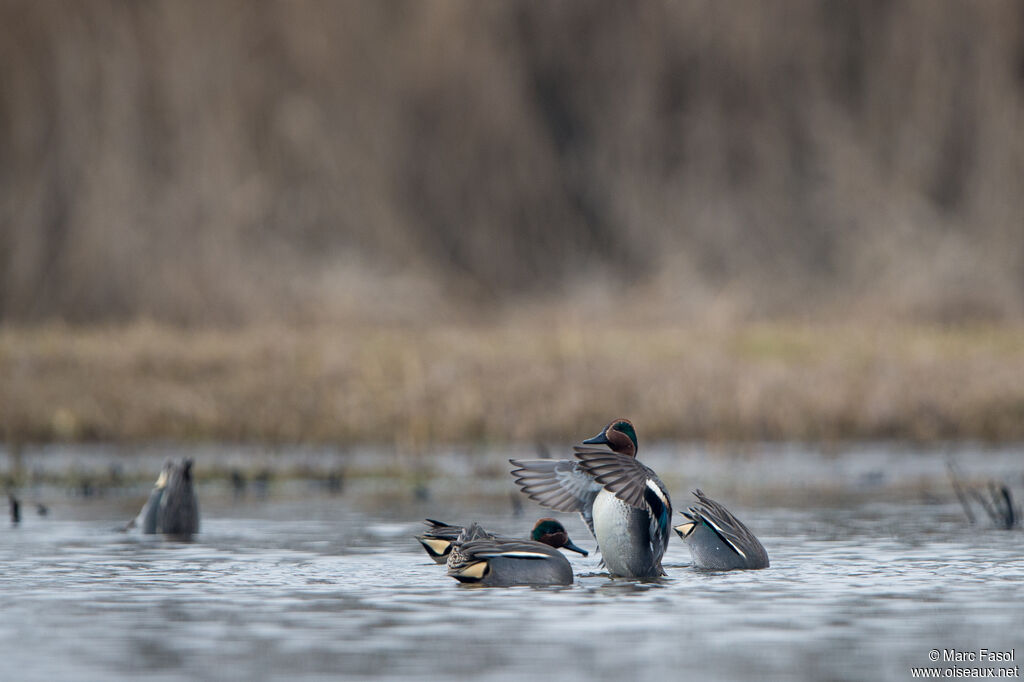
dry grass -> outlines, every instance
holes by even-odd
[[[536,321],[471,326],[260,328],[231,331],[197,331],[143,324],[112,328],[75,329],[58,326],[0,331],[0,427],[13,440],[92,439],[212,439],[229,441],[383,443],[411,453],[444,443],[578,439],[616,415],[634,418],[643,438],[750,439],[944,438],[1017,439],[1024,437],[1024,328],[890,326],[870,328],[849,326],[755,325],[718,329],[685,328],[668,325],[594,329],[581,322],[547,323]]]

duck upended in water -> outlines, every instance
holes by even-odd
[[[568,560],[558,549],[563,548],[588,556],[588,552],[572,543],[563,525],[555,519],[542,518],[534,525],[530,540],[495,537],[475,523],[464,529],[453,543],[447,561],[448,575],[463,583],[487,586],[539,585],[568,585],[574,582],[573,570]]]
[[[662,560],[670,535],[671,502],[667,490],[655,472],[636,459],[638,444],[635,428],[628,419],[616,419],[599,434],[574,447],[575,460],[509,460],[516,468],[512,473],[523,492],[541,505],[554,510],[579,512],[595,537],[605,566],[613,577],[638,578],[654,578],[664,575]],[[588,445],[603,445],[608,448],[582,447]]]
[[[723,506],[705,495],[700,489],[692,491],[700,503],[680,512],[688,521],[673,528],[687,545],[691,553],[694,568],[713,570],[760,569],[769,567],[769,560],[766,550],[749,529]]]
[[[137,517],[127,525],[126,530],[136,526],[145,534],[155,534],[157,530],[157,515],[170,472],[174,465],[172,460],[168,459],[164,464],[146,502]]]
[[[463,526],[456,526],[432,519],[425,519],[424,523],[428,525],[429,529],[421,535],[415,537],[427,553],[436,564],[446,564],[454,544],[464,530]],[[489,531],[481,529],[483,533],[489,537],[496,536]]]
[[[199,515],[198,504],[194,489],[192,471],[193,462],[191,458],[184,458],[179,462],[169,459],[165,463],[145,505],[138,516],[129,526],[136,525],[146,534],[162,534],[187,538],[199,531]]]

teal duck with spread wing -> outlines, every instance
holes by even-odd
[[[574,447],[574,460],[509,460],[516,467],[512,473],[523,492],[543,506],[558,511],[575,511],[580,513],[597,541],[604,565],[613,577],[636,578],[656,578],[663,575],[662,561],[670,535],[671,501],[665,486],[654,471],[637,460],[638,442],[635,428],[628,419],[617,419],[608,424],[599,434]]]

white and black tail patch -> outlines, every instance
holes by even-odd
[[[456,570],[448,572],[451,576],[463,583],[473,583],[483,580],[489,571],[489,566],[487,561],[479,561]]]
[[[697,526],[697,522],[690,520],[673,528],[683,539],[688,538],[693,532]]]

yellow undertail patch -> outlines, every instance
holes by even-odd
[[[678,532],[683,538],[687,538],[691,534],[695,528],[697,524],[691,521],[690,522],[684,523],[674,527],[674,530]]]
[[[487,561],[481,561],[470,565],[456,573],[457,576],[464,578],[479,580],[483,578],[487,569]]]
[[[442,539],[430,538],[419,538],[420,541],[429,551],[438,556],[444,555],[450,547],[451,543],[450,541]]]

